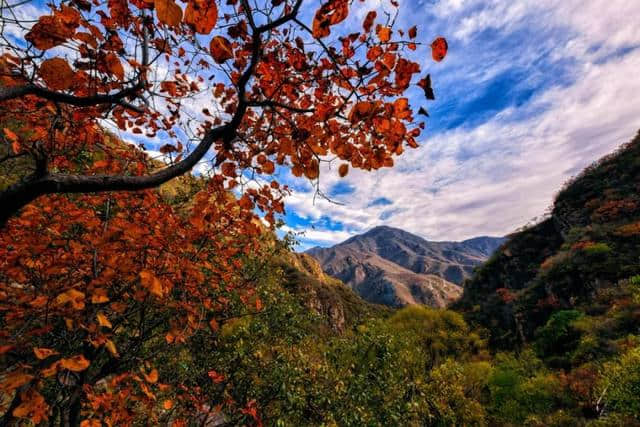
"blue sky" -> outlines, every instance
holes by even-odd
[[[300,251],[315,245],[328,246],[378,225],[396,226],[433,240],[459,240],[481,235],[504,235],[543,214],[564,182],[590,163],[632,138],[640,126],[640,34],[640,3],[627,0],[494,0],[415,0],[401,2],[399,21],[401,29],[418,24],[420,40],[428,42],[440,34],[448,39],[450,51],[446,59],[437,65],[427,57],[420,63],[432,76],[437,101],[426,105],[431,115],[419,149],[409,151],[397,158],[396,167],[373,172],[352,171],[342,180],[334,170],[321,173],[321,189],[340,205],[316,198],[314,204],[312,187],[290,177],[282,177],[298,190],[288,199],[285,231],[304,232],[300,237]],[[359,20],[369,9],[394,10],[386,0],[355,2],[353,12]],[[412,101],[416,110],[422,100],[416,96]],[[418,58],[429,56],[424,50]]]
[[[426,105],[419,89],[414,90],[411,102],[415,110],[424,104],[431,114],[417,150],[410,149],[396,159],[396,167],[372,172],[353,170],[344,179],[326,165],[321,172],[320,189],[338,204],[316,197],[312,184],[279,170],[279,179],[295,189],[287,201],[284,231],[300,233],[300,251],[315,245],[330,246],[380,224],[399,227],[431,240],[460,240],[481,235],[505,235],[545,212],[563,183],[593,161],[631,139],[640,127],[640,7],[640,2],[631,0],[400,0],[398,29],[418,25],[418,40],[428,44],[437,36],[447,37],[450,53],[442,63],[432,62],[428,48],[419,49],[414,57],[431,76],[437,100]],[[388,0],[354,0],[350,18],[342,24],[343,32],[358,31],[368,10],[378,10],[378,16],[395,11]],[[32,19],[47,12],[42,0],[21,5],[19,16]],[[308,0],[301,19],[309,23],[321,0]],[[140,138],[123,131],[122,138],[134,141]]]

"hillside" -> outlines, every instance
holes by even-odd
[[[330,248],[313,248],[306,252],[318,259],[326,273],[346,283],[367,301],[393,306],[401,306],[415,304],[424,304],[435,307],[443,307],[457,299],[461,293],[460,285],[465,278],[470,276],[476,266],[484,262],[503,240],[499,238],[481,237],[461,242],[431,242],[405,231],[385,226],[380,226]]]
[[[596,302],[619,287],[618,282],[640,273],[638,258],[640,250],[640,135],[614,153],[595,163],[566,185],[556,197],[549,217],[540,223],[512,235],[499,251],[489,260],[465,286],[464,294],[457,307],[465,312],[469,320],[490,330],[492,343],[501,348],[510,348],[533,340],[538,336],[540,328],[556,313],[562,310],[580,310],[588,314],[599,315],[609,307],[600,307]]]
[[[320,316],[333,331],[342,332],[358,324],[369,317],[385,315],[391,312],[388,308],[366,302],[342,282],[325,274],[316,260],[311,255],[284,251],[274,264],[283,270],[283,277],[282,284],[283,288],[292,293],[304,306]]]
[[[31,205],[8,233],[1,234],[5,250],[1,272],[0,325],[10,326],[9,310],[40,304],[29,295],[10,296],[43,284],[54,289],[53,306],[65,316],[75,316],[114,348],[95,353],[83,346],[84,328],[69,329],[65,318],[42,330],[49,309],[37,310],[32,342],[20,350],[6,344],[11,337],[23,338],[22,328],[0,334],[2,385],[16,385],[14,372],[28,358],[65,357],[42,365],[46,371],[79,359],[78,353],[93,357],[88,375],[107,375],[86,388],[91,403],[82,407],[94,419],[110,419],[111,405],[99,412],[93,404],[102,401],[120,403],[138,424],[149,423],[146,412],[137,412],[122,370],[131,368],[133,384],[159,416],[151,424],[170,424],[175,413],[205,425],[470,425],[595,426],[638,425],[640,372],[640,289],[637,196],[639,145],[637,140],[584,173],[560,193],[551,218],[511,236],[468,283],[457,312],[414,305],[398,310],[366,302],[353,290],[328,274],[310,254],[294,254],[287,239],[280,241],[259,222],[254,221],[257,240],[253,246],[241,246],[245,229],[230,232],[230,224],[213,221],[210,237],[175,233],[176,228],[191,234],[201,222],[181,224],[196,211],[193,199],[202,181],[188,176],[157,189],[138,193],[43,198]],[[379,280],[366,282],[357,292],[391,289],[392,305],[401,305],[400,299],[442,306],[460,287],[432,274],[413,271],[460,271],[488,256],[502,239],[479,238],[459,243],[430,242],[399,230],[380,227],[321,253],[333,255],[326,260],[352,274]],[[158,255],[169,258],[174,286],[167,297],[151,296],[141,283],[135,296],[117,293],[123,283],[136,287],[144,267],[127,264],[138,259],[158,260]],[[43,400],[58,401],[60,391],[52,388],[64,374],[73,380],[82,377],[65,368],[56,376],[41,376]],[[98,292],[84,300],[92,285],[82,282],[98,265],[111,301]],[[213,213],[232,215],[234,198],[228,194],[207,205]],[[15,390],[0,393],[0,415],[22,413],[8,405],[22,394]],[[56,286],[68,286],[67,272],[59,267],[62,259],[82,275],[73,289],[63,294]],[[202,400],[170,391],[170,385],[201,392]],[[130,321],[121,315],[125,300],[139,311]],[[208,301],[195,311],[174,311],[203,298]],[[49,212],[70,211],[73,216],[57,223]],[[224,248],[239,245],[230,265]],[[192,273],[195,283],[181,282],[180,275]],[[111,198],[118,201],[115,211],[104,210]],[[12,314],[27,324],[33,321],[19,311]],[[36,266],[42,274],[32,276],[21,273]],[[143,234],[145,229],[161,231],[152,238]],[[56,411],[40,410],[55,422]],[[118,418],[114,425],[133,425]],[[139,330],[150,333],[145,341]],[[24,280],[29,287],[15,285]]]

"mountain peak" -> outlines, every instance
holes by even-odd
[[[485,261],[502,242],[502,238],[481,237],[462,242],[430,242],[418,236],[398,228],[382,225],[355,236],[330,248],[313,248],[306,252],[317,259],[326,273],[345,282],[365,299],[371,302],[397,306],[419,303],[439,307],[445,306],[459,296],[461,289],[459,285],[470,276],[475,267]]]

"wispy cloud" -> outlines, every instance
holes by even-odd
[[[640,67],[640,3],[619,0],[566,0],[516,1],[444,0],[437,2],[424,0],[416,2],[404,1],[400,22],[429,22],[421,31],[448,36],[452,52],[440,67],[425,61],[425,66],[434,76],[438,100],[432,107],[432,117],[421,148],[407,152],[397,160],[395,168],[369,173],[354,170],[344,179],[339,179],[335,170],[322,172],[322,189],[329,194],[333,188],[350,188],[348,192],[334,194],[340,205],[313,198],[309,187],[301,186],[287,202],[295,227],[315,225],[315,229],[303,239],[303,248],[315,244],[330,244],[379,224],[397,226],[431,239],[463,239],[483,234],[504,235],[544,212],[563,183],[590,163],[632,137],[640,126],[640,81],[634,77]],[[378,2],[367,1],[370,7]]]

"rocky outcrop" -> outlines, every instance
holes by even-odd
[[[324,273],[319,263],[314,258],[307,254],[295,253],[288,253],[279,264],[284,272],[284,284],[286,288],[299,297],[301,303],[322,317],[330,328],[336,332],[341,332],[358,323],[366,317],[386,311],[386,308],[368,303],[358,296],[355,292],[340,281]]]

